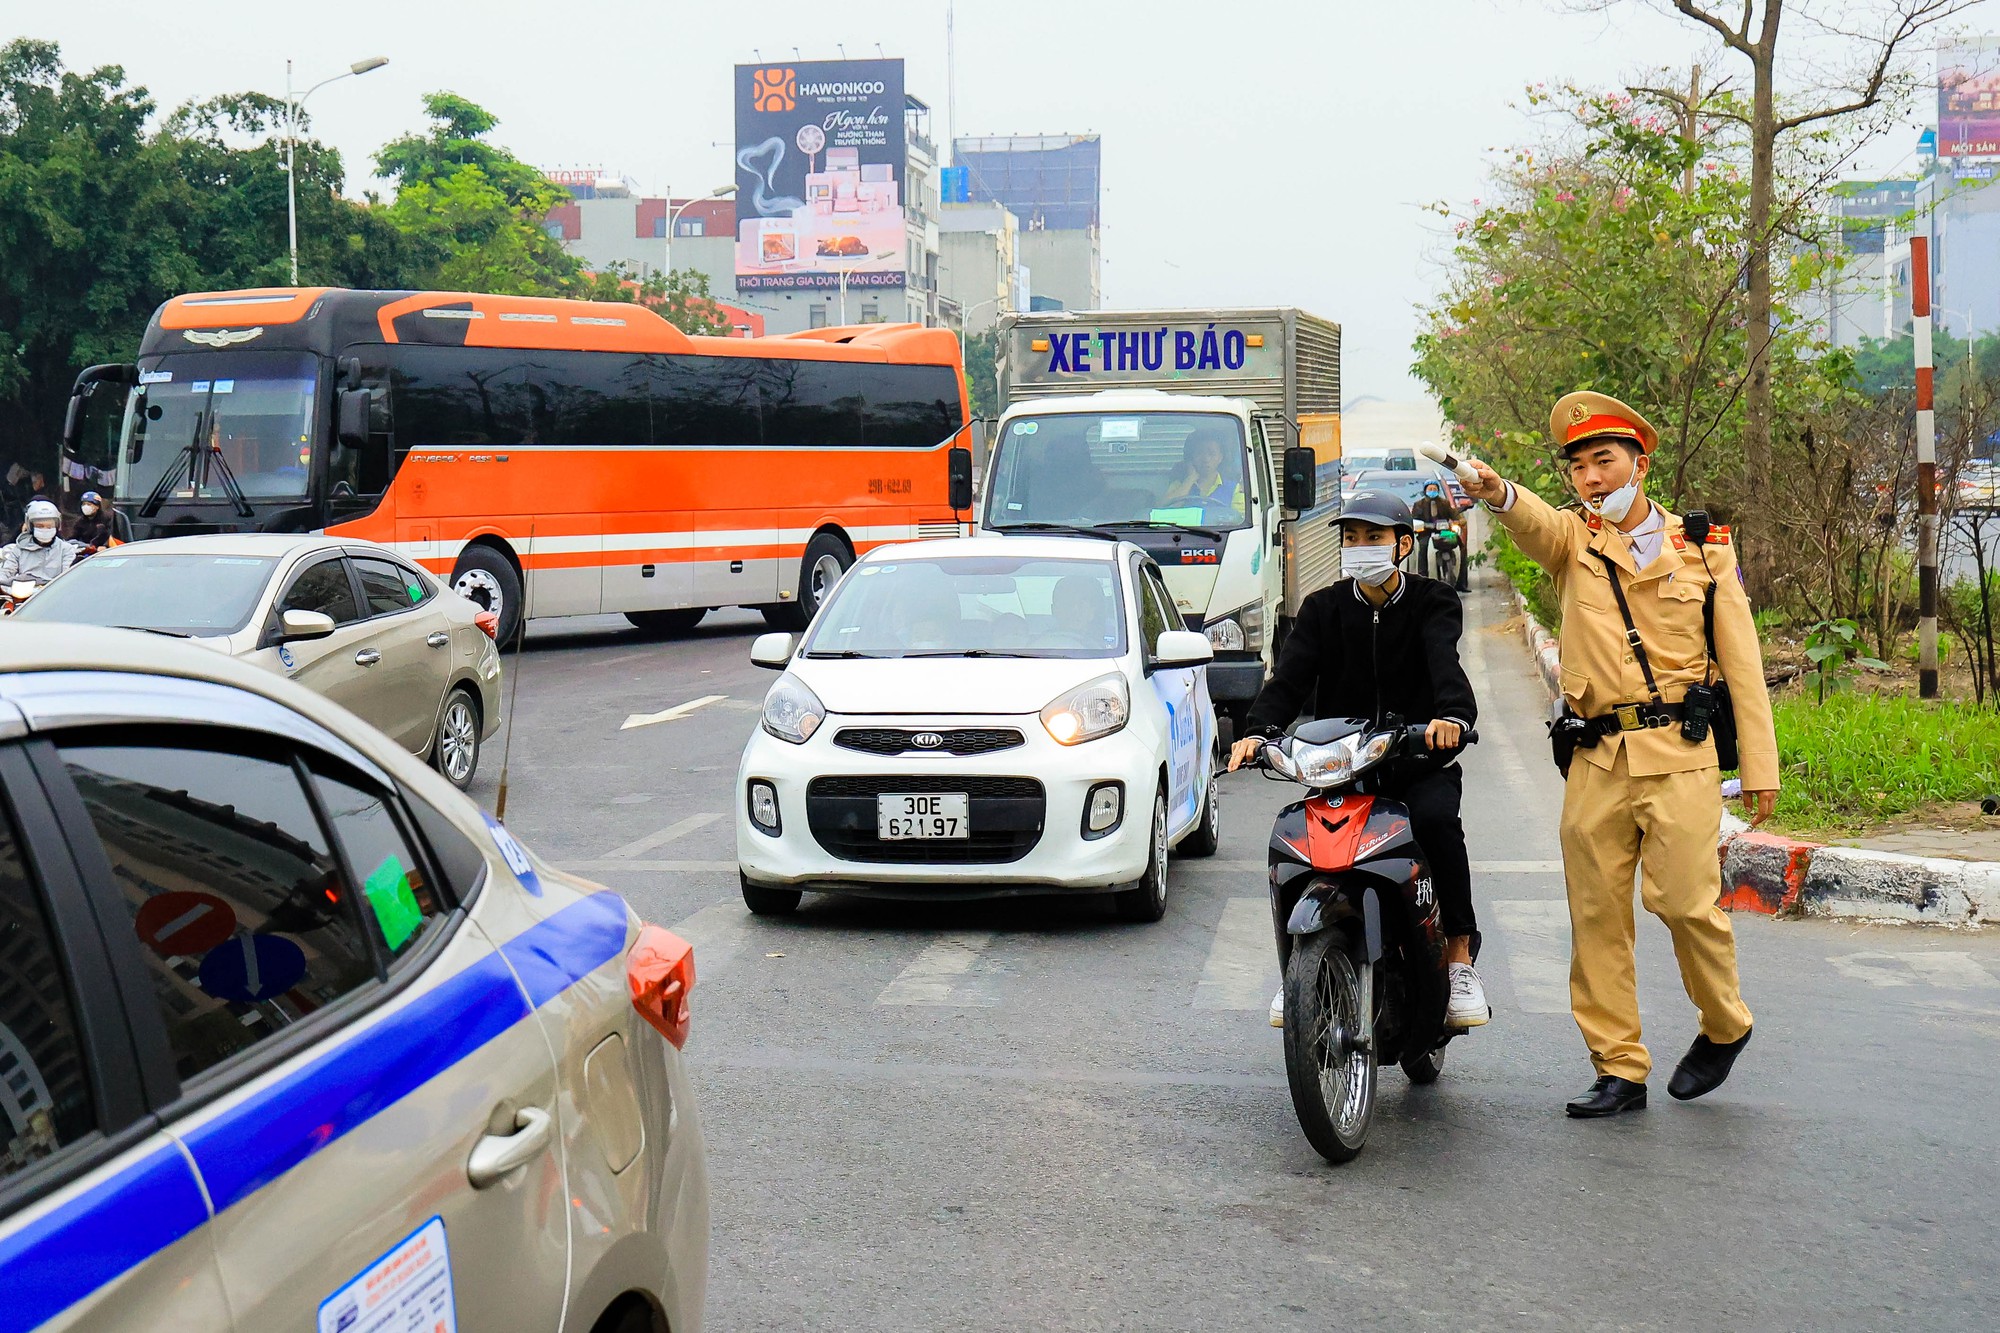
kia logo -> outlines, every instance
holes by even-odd
[[[926,749],[934,749],[944,745],[944,737],[938,733],[932,732],[915,733],[910,740],[915,747]]]

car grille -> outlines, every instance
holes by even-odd
[[[893,756],[908,753],[966,756],[991,753],[1021,746],[1024,742],[1022,732],[1011,728],[844,728],[834,736],[834,745],[870,754]],[[939,743],[927,746],[917,744],[915,738],[921,735],[938,737]]]
[[[807,788],[807,823],[816,841],[830,854],[849,861],[915,864],[999,864],[1019,860],[1037,845],[1045,822],[1046,800],[1043,784],[1029,777],[929,775],[917,776],[833,776],[814,778]],[[882,842],[877,837],[877,797],[886,792],[907,793],[946,792],[967,794],[971,837],[960,840],[917,840]]]

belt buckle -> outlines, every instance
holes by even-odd
[[[1620,731],[1631,732],[1641,730],[1645,726],[1639,715],[1640,704],[1632,703],[1615,706],[1613,712],[1617,719]]]

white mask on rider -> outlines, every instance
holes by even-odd
[[[95,516],[99,511],[99,507],[94,504],[86,504],[81,506],[81,511],[84,516]]]
[[[1378,587],[1386,583],[1396,571],[1397,559],[1395,545],[1356,545],[1342,548],[1343,571],[1365,586]]]
[[[40,545],[47,546],[52,545],[57,535],[57,528],[53,525],[33,525],[31,529],[31,534],[35,542]]]

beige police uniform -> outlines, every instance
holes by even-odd
[[[1716,844],[1722,808],[1714,740],[1690,743],[1676,726],[1614,732],[1575,754],[1566,785],[1561,837],[1572,928],[1571,1006],[1598,1073],[1643,1083],[1652,1063],[1643,1042],[1635,985],[1633,883],[1639,879],[1641,901],[1670,928],[1685,990],[1699,1009],[1702,1033],[1720,1045],[1741,1039],[1753,1021],[1739,990],[1733,930],[1718,902],[1721,886]],[[1726,528],[1699,545],[1688,539],[1680,517],[1661,510],[1666,525],[1658,556],[1640,569],[1630,540],[1614,526],[1575,510],[1558,510],[1523,488],[1514,488],[1512,506],[1497,516],[1522,550],[1551,574],[1561,598],[1561,691],[1575,712],[1592,719],[1652,699],[1625,628],[1601,553],[1615,565],[1662,698],[1673,704],[1706,673],[1703,601],[1712,582],[1716,590],[1714,628],[1718,674],[1730,684],[1745,790],[1774,790],[1779,786],[1776,742],[1758,639]],[[1656,438],[1638,413],[1600,394],[1572,394],[1559,403],[1551,432],[1564,447],[1599,434],[1622,435],[1649,448]]]

